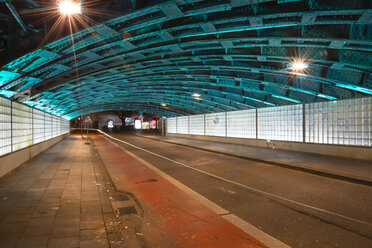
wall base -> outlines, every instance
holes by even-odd
[[[7,154],[1,157],[0,158],[0,178],[9,173],[24,163],[50,147],[64,139],[69,134],[65,134],[51,139],[31,146],[12,153]]]
[[[166,136],[186,138],[208,141],[227,143],[244,145],[251,146],[285,150],[318,154],[334,156],[367,160],[372,160],[372,148],[368,147],[361,147],[338,145],[317,144],[296,142],[278,141],[272,141],[251,139],[241,138],[220,137],[214,136],[193,135],[181,134],[167,133]]]

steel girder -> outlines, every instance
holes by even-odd
[[[85,111],[95,111],[101,106],[120,107],[118,103],[129,108],[132,103],[139,112],[143,108],[169,116],[282,105],[294,103],[341,99],[372,95],[372,79],[370,75],[372,67],[372,27],[372,11],[366,8],[368,1],[359,1],[350,6],[348,1],[334,1],[330,3],[323,1],[298,1],[285,3],[269,0],[253,1],[191,1],[170,1],[139,10],[51,43],[2,67],[0,73],[0,93],[49,112],[71,118]],[[303,58],[309,65],[308,70],[300,74],[287,69],[292,58]],[[168,104],[166,109],[156,110],[162,104]],[[201,97],[194,97],[193,93],[198,93]],[[77,79],[76,67],[80,75]]]
[[[72,112],[65,116],[69,119],[72,119],[76,117],[81,116],[87,113],[91,113],[103,111],[114,110],[124,110],[150,113],[158,115],[165,117],[173,117],[185,115],[189,115],[191,113],[189,112],[183,112],[182,110],[178,110],[178,112],[173,112],[169,110],[166,106],[164,107],[143,106],[143,104],[139,104],[139,105],[131,103],[129,105],[126,101],[122,103],[120,102],[117,103],[101,105],[91,105],[91,106],[87,108],[79,109],[78,111]]]

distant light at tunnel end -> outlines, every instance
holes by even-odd
[[[290,65],[289,69],[296,71],[301,71],[308,67],[308,63],[307,65],[305,62],[298,60],[294,60],[294,61],[290,63]]]
[[[81,14],[81,7],[80,2],[78,2],[70,0],[62,0],[58,2],[59,6],[59,10],[61,14],[68,15]]]

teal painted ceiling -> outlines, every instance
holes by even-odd
[[[73,39],[69,36],[46,45],[5,65],[0,68],[0,94],[12,99],[69,119],[87,113],[105,110],[129,110],[147,112],[164,116],[174,116],[323,101],[360,97],[372,95],[372,12],[369,1],[334,0],[330,1],[302,0],[179,0],[159,3],[127,14],[74,34]],[[288,68],[294,59],[304,60],[308,65],[305,71],[298,73]]]

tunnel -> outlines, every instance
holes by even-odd
[[[0,247],[22,248],[27,247],[193,248],[294,247],[372,247],[372,31],[372,3],[367,0],[354,1],[344,0],[129,0],[2,0],[0,8]]]

